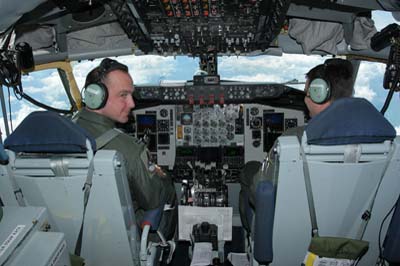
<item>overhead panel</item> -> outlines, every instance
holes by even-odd
[[[282,27],[290,1],[286,0],[247,0],[235,1],[213,0],[151,0],[147,1],[132,1],[137,17],[132,13],[131,19],[136,22],[136,26],[132,26],[132,30],[137,28],[142,34],[134,34],[135,38],[139,41],[138,45],[140,49],[149,50],[159,54],[190,54],[194,56],[215,51],[226,54],[244,54],[256,50],[267,49]],[[128,24],[123,21],[122,26]]]

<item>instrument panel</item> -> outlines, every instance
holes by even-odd
[[[222,105],[228,103],[249,103],[269,99],[284,99],[293,98],[290,107],[296,109],[301,109],[305,106],[298,106],[296,99],[304,97],[303,93],[285,85],[281,84],[277,84],[229,82],[225,81],[219,82],[219,76],[212,76],[218,81],[210,80],[210,76],[194,76],[194,82],[170,83],[161,84],[160,86],[135,86],[138,99],[142,102],[157,101],[167,104],[213,105],[218,104]]]
[[[242,142],[243,128],[243,111],[240,110],[240,105],[230,105],[222,106],[218,105],[208,106],[193,105],[183,106],[181,105],[176,107],[176,128],[177,134],[176,138],[177,146],[196,146],[207,147],[230,146]]]
[[[300,111],[274,107],[266,105],[254,104],[227,104],[201,105],[179,104],[161,105],[154,107],[150,107],[134,111],[136,122],[136,137],[141,138],[146,137],[148,141],[148,147],[154,159],[159,165],[172,172],[177,179],[190,179],[195,168],[224,170],[226,182],[237,182],[240,171],[245,163],[252,160],[262,161],[275,141],[286,129],[304,124],[304,114]]]

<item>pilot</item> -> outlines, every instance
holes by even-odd
[[[341,98],[352,97],[354,93],[353,84],[353,65],[347,60],[334,58],[326,60],[323,64],[318,65],[310,70],[306,75],[305,91],[306,95],[304,101],[309,112],[310,117],[313,118],[328,107],[333,102]],[[299,139],[300,142],[306,126],[298,126],[300,127],[291,128],[284,132],[282,136],[296,135]],[[310,81],[313,81],[313,91],[310,95]]]
[[[352,65],[349,61],[342,59],[327,59],[324,64],[321,64],[311,69],[306,75],[305,91],[306,95],[304,100],[311,118],[315,117],[329,106],[335,100],[346,97],[352,97],[353,93],[353,69]],[[263,175],[260,170],[261,164],[252,160],[246,164],[241,174],[241,181],[242,193],[248,194],[250,202],[254,202],[255,187],[259,180],[268,177],[272,177],[273,167],[269,167],[266,169],[267,173]],[[306,126],[299,126],[298,127],[287,129],[281,136],[297,136],[300,143]],[[312,84],[321,91],[315,96],[314,94],[315,90],[310,94],[310,81],[317,82]],[[247,164],[259,167],[259,171],[248,171]],[[270,164],[273,157],[273,146],[268,156]],[[332,88],[329,88],[329,94],[323,89],[327,87],[328,81]],[[241,214],[242,220],[245,218],[243,209]],[[240,206],[243,206],[242,201]]]
[[[297,136],[300,143],[304,132],[307,132],[307,140],[309,144],[313,144],[312,140],[316,135],[322,136],[326,139],[324,144],[320,142],[320,145],[334,145],[338,138],[335,132],[350,132],[351,129],[362,135],[363,140],[354,139],[357,143],[364,142],[373,142],[368,139],[368,134],[384,132],[393,139],[396,134],[393,127],[367,100],[360,98],[353,98],[354,91],[353,82],[353,65],[347,60],[334,58],[327,60],[322,64],[316,66],[309,71],[306,75],[305,92],[306,94],[304,100],[310,115],[311,119],[307,125],[289,129],[282,134],[282,136]],[[273,178],[275,172],[274,165],[274,155],[273,151],[276,143],[269,153],[265,171],[261,170],[261,163],[256,166],[260,169],[256,173],[249,177],[244,170],[241,177],[242,191],[248,193],[250,201],[253,205],[256,186],[260,180]],[[342,134],[342,139],[352,137],[351,132],[350,135]],[[242,220],[246,218],[241,214]]]
[[[127,176],[138,223],[142,222],[144,211],[152,210],[158,208],[162,209],[165,204],[175,207],[176,199],[176,195],[172,179],[165,174],[158,166],[151,164],[146,145],[135,138],[118,130],[114,130],[116,123],[124,123],[128,122],[129,116],[135,104],[132,94],[134,91],[133,81],[128,71],[128,67],[115,60],[106,58],[87,75],[85,85],[83,96],[85,103],[85,107],[79,112],[75,118],[76,123],[86,129],[96,140],[97,148],[115,150],[121,153],[126,161]],[[172,239],[175,232],[177,217],[177,208],[163,213],[159,227],[159,229],[167,239]]]

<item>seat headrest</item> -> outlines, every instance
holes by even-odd
[[[95,140],[90,136],[88,132],[70,120],[54,112],[46,111],[37,111],[30,114],[26,117],[9,137],[5,140],[4,144],[5,148],[9,149],[15,152],[44,153],[83,153],[87,151],[86,140],[89,139],[94,152],[96,148]]]
[[[343,98],[335,101],[327,108],[316,116],[311,119],[305,130],[307,134],[307,143],[318,145],[340,145],[366,143],[380,143],[386,140],[393,140],[396,136],[396,132],[394,128],[386,118],[369,102],[362,98]]]

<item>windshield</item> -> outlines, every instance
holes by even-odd
[[[219,57],[217,67],[221,80],[274,83],[285,83],[289,86],[300,90],[304,89],[305,74],[313,67],[321,63],[329,57],[300,55],[284,54],[280,56],[264,56],[245,57],[229,56]],[[193,80],[193,75],[199,70],[199,59],[185,56],[167,57],[151,55],[137,56],[130,55],[115,58],[121,62],[127,65],[136,85],[160,84],[160,82]],[[60,109],[70,109],[70,104],[57,70],[46,70],[32,73],[27,76],[23,76],[22,81],[24,92],[47,105]],[[379,111],[382,107],[388,91],[383,89],[382,83],[386,65],[378,62],[361,62],[355,84],[355,96],[368,99]],[[6,100],[9,99],[6,105],[7,110],[11,110],[10,114],[13,128],[17,126],[27,114],[39,108],[25,101],[18,101],[12,91],[8,95],[7,90],[3,87]],[[73,71],[78,87],[82,88],[87,74],[91,69],[98,65],[101,59],[90,61],[72,62]],[[398,115],[399,97],[396,93],[385,115],[395,127],[400,134],[400,116]],[[393,22],[393,18],[381,15],[376,11],[375,16],[376,25],[378,30]],[[4,120],[0,120],[1,131],[5,133]]]

